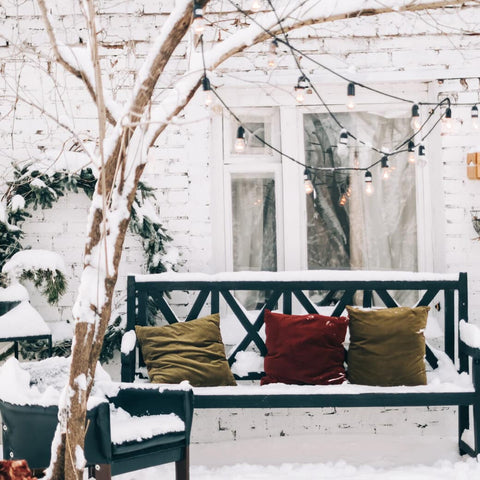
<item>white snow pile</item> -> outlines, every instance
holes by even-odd
[[[36,309],[32,306],[28,300],[24,300],[18,305],[0,317],[0,338],[9,338],[24,337],[50,334],[50,330],[48,326]]]
[[[135,330],[129,330],[123,335],[121,345],[121,353],[126,355],[128,354],[135,349],[136,343],[136,335]]]
[[[236,356],[236,360],[231,369],[232,373],[233,373],[241,377],[248,376],[249,373],[258,372],[263,372],[264,366],[264,359],[259,353],[252,351],[240,351]]]
[[[132,416],[127,412],[121,408],[116,408],[110,403],[111,435],[112,443],[117,444],[133,441],[140,441],[158,435],[175,432],[183,432],[185,428],[184,422],[176,415],[172,413],[168,414],[140,416]]]
[[[66,267],[63,258],[58,254],[51,251],[39,249],[31,249],[18,252],[9,259],[2,268],[2,272],[9,274],[14,277],[19,277],[24,270],[49,270],[53,272],[57,270],[65,274],[66,274]]]
[[[0,288],[0,301],[2,302],[25,301],[29,300],[29,295],[27,289],[19,283],[14,283],[5,288]]]
[[[71,359],[60,357],[53,357],[41,361],[20,363],[16,358],[9,358],[0,369],[0,398],[9,403],[19,405],[33,405],[48,406],[57,405],[63,388],[67,384]],[[110,381],[110,377],[98,363],[96,370],[95,380],[101,382]],[[94,390],[89,399],[88,408],[92,408],[105,399]]]
[[[472,348],[480,348],[480,328],[472,324],[468,323],[464,320],[461,320],[459,323],[460,337],[463,342]]]

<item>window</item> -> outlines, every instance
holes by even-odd
[[[371,196],[365,194],[365,171],[334,171],[333,167],[366,167],[380,160],[381,154],[350,138],[348,147],[342,151],[338,146],[340,128],[328,113],[317,113],[312,106],[307,112],[294,106],[239,108],[234,110],[246,128],[246,148],[241,154],[235,151],[234,144],[239,123],[225,112],[213,128],[223,132],[222,141],[215,142],[217,165],[213,173],[216,197],[213,205],[215,271],[334,269],[396,270],[415,271],[426,266],[432,252],[418,251],[418,245],[427,246],[430,230],[423,227],[426,223],[428,190],[428,170],[408,162],[407,152],[389,158],[389,179],[384,182],[380,165],[371,168],[374,192]],[[392,151],[411,134],[409,109],[395,110],[380,105],[376,111],[373,105],[368,110],[335,114],[342,125],[359,138],[386,151]],[[307,196],[304,188],[302,163],[327,170],[311,172],[316,193]],[[258,136],[299,162],[283,157],[260,141]],[[340,201],[345,194],[347,201],[343,206]],[[423,186],[417,193],[417,185]]]
[[[417,270],[417,233],[415,165],[408,162],[407,153],[390,157],[388,170],[377,165],[371,169],[373,180],[373,194],[367,196],[364,191],[364,171],[338,171],[328,170],[311,172],[315,191],[306,197],[307,259],[309,269],[331,268],[335,269],[402,270]],[[304,114],[305,163],[314,167],[367,167],[380,159],[382,155],[359,143],[343,149],[337,146],[341,129],[329,114]],[[410,135],[409,118],[389,118],[376,114],[361,112],[335,115],[340,123],[359,138],[369,140],[372,145],[392,151]],[[386,172],[389,178],[385,180],[381,177]]]
[[[233,266],[233,271],[277,271],[277,250],[275,180],[272,174],[238,174],[232,174],[231,180],[232,202]]]

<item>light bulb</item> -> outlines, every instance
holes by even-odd
[[[443,127],[444,125],[444,130],[448,133],[452,131],[453,125],[452,112],[450,107],[446,107],[445,113],[442,119]]]
[[[260,0],[253,0],[250,6],[250,10],[255,13],[256,13],[261,9],[262,3]]]
[[[305,178],[304,181],[305,193],[308,195],[312,194],[314,190],[314,188],[313,184],[309,178]]]
[[[274,69],[277,65],[277,53],[278,41],[275,39],[270,43],[269,50],[267,57],[267,62],[268,68]]]
[[[352,110],[354,109],[356,105],[355,98],[355,84],[351,82],[348,84],[347,91],[347,98],[346,105],[348,109]]]
[[[471,119],[472,127],[476,130],[480,129],[479,114],[478,106],[474,105],[471,110]]]
[[[305,100],[305,94],[304,90],[306,90],[302,87],[296,86],[295,89],[295,98],[297,102],[297,103],[302,104]]]
[[[240,153],[244,151],[246,146],[244,138],[238,138],[235,140],[235,144],[234,147],[236,152]]]
[[[202,8],[199,7],[197,3],[194,3],[193,18],[192,26],[191,27],[195,35],[202,35],[205,29],[205,21],[203,16],[203,12]]]
[[[381,161],[382,175],[382,179],[386,180],[388,179],[390,175],[388,163],[388,158],[386,155],[382,157]]]
[[[205,29],[205,22],[203,17],[197,17],[193,20],[192,24],[192,28],[193,32],[197,35],[202,35]]]
[[[414,130],[418,130],[420,129],[422,124],[421,123],[420,117],[419,106],[415,103],[412,107],[412,116],[411,125]]]
[[[426,149],[424,145],[422,144],[420,144],[418,148],[418,160],[420,161],[420,165],[423,166],[426,162]]]
[[[305,193],[308,195],[312,194],[314,191],[314,186],[311,180],[309,170],[306,168],[304,171],[304,183]]]
[[[213,93],[212,91],[210,82],[207,76],[204,76],[202,80],[202,85],[204,93],[204,102],[206,107],[210,106],[213,102]]]
[[[272,69],[276,67],[277,65],[277,59],[276,54],[268,53],[267,58],[267,64],[268,68]]]
[[[372,176],[371,172],[367,170],[365,173],[364,182],[365,180],[365,192],[368,196],[372,195],[374,191],[372,181]]]
[[[408,159],[409,163],[415,163],[416,161],[415,145],[413,141],[411,139],[408,143]]]
[[[234,146],[235,152],[240,153],[244,151],[246,146],[245,137],[245,129],[241,126],[239,126],[237,130],[237,134]]]
[[[206,107],[209,107],[213,102],[213,95],[211,90],[209,90],[205,92],[204,99],[204,103]]]

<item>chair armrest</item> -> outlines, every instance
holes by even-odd
[[[136,347],[137,341],[136,337],[135,330],[129,330],[124,333],[122,338],[121,347],[121,378],[122,382],[134,382],[135,377],[136,355]]]
[[[459,339],[460,337],[459,347],[462,352],[475,359],[480,359],[480,329],[475,325],[468,323],[464,320],[460,320],[459,325]]]
[[[123,409],[133,416],[156,415],[173,413],[182,419],[185,424],[185,431],[189,440],[193,416],[193,392],[189,386],[180,385],[177,387],[172,385],[167,387],[148,384],[134,386],[126,384],[116,384],[116,391],[112,395],[106,394],[109,402]]]

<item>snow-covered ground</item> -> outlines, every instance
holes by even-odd
[[[323,480],[328,479],[347,480],[472,480],[480,477],[480,463],[476,459],[458,456],[455,437],[440,437],[432,435],[401,436],[393,435],[364,435],[342,434],[335,435],[285,437],[204,444],[192,444],[191,449],[191,480]],[[119,480],[143,480],[174,479],[174,464],[169,464],[113,477]]]

